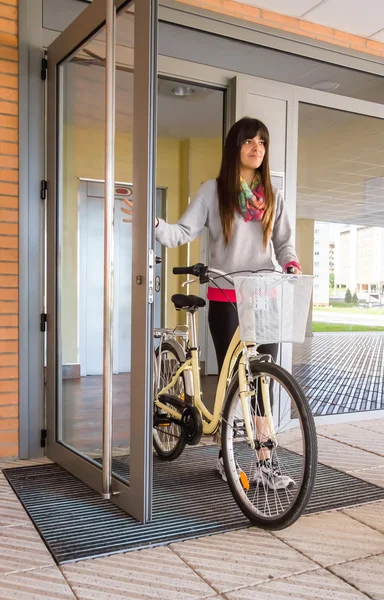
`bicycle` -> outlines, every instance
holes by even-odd
[[[235,284],[239,326],[228,349],[220,375],[212,414],[204,405],[201,390],[198,343],[196,325],[196,311],[207,303],[200,296],[177,294],[171,297],[176,310],[186,310],[188,325],[173,329],[157,329],[155,334],[161,341],[156,351],[155,368],[153,440],[156,453],[164,460],[174,460],[179,457],[187,445],[196,445],[203,435],[215,435],[221,442],[225,473],[231,491],[240,509],[251,522],[266,529],[279,529],[289,526],[299,518],[309,501],[315,481],[317,462],[317,444],[314,420],[305,395],[298,383],[288,371],[272,361],[272,356],[258,354],[257,346],[263,343],[296,341],[298,329],[296,319],[286,325],[286,314],[282,309],[284,304],[300,301],[300,335],[303,339],[312,286],[312,278],[300,275],[272,274],[227,274],[199,263],[190,267],[173,268],[174,274],[195,276],[202,283],[212,282],[217,285],[215,279],[223,277]],[[265,475],[265,462],[273,466]],[[276,476],[277,471],[284,477],[281,481]],[[285,487],[279,487],[282,480]]]

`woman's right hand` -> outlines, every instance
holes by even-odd
[[[123,218],[123,222],[128,222],[128,223],[132,222],[132,218],[133,206],[132,202],[127,198],[123,198],[123,200],[124,204],[129,208],[123,207],[121,207],[121,211],[129,216],[128,220]]]
[[[123,200],[124,204],[129,208],[123,207],[121,207],[121,211],[129,216],[129,217],[130,218],[126,219],[123,218],[123,222],[126,222],[131,223],[132,221],[133,207],[133,203],[127,198],[123,198]],[[158,218],[156,216],[155,218],[155,227],[157,227],[159,222]]]

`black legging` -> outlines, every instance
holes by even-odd
[[[208,322],[215,348],[219,372],[220,373],[224,362],[225,356],[233,336],[239,324],[237,310],[228,302],[209,301]],[[262,354],[270,354],[276,362],[278,351],[278,344],[263,344],[258,347],[258,351]],[[258,416],[264,416],[264,411],[263,404],[259,402],[258,411]],[[258,399],[261,399],[260,381],[258,384]]]

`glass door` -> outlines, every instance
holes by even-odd
[[[50,458],[144,523],[151,518],[152,456],[152,408],[151,385],[153,334],[153,268],[155,187],[156,49],[157,12],[155,0],[143,0],[139,3],[122,0],[95,0],[48,48],[48,197],[47,364],[47,453]],[[115,181],[134,182],[132,223],[123,223],[121,188],[116,192]],[[95,184],[105,180],[105,186]]]
[[[231,85],[232,110],[231,119],[232,123],[245,116],[256,118],[264,122],[270,132],[270,165],[272,186],[282,191],[289,216],[291,227],[295,231],[296,209],[296,185],[295,181],[296,165],[296,156],[294,152],[289,152],[288,148],[295,148],[297,136],[297,113],[294,100],[293,86],[258,78],[239,75],[232,80]],[[276,425],[280,432],[284,430],[295,426],[295,420],[287,394],[280,388],[278,396],[275,400],[273,414]],[[292,368],[292,344],[280,344],[278,359],[279,364],[290,372]]]

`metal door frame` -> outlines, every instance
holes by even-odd
[[[151,395],[153,328],[153,310],[149,300],[148,272],[151,255],[150,249],[154,247],[155,168],[157,63],[157,5],[156,0],[141,0],[135,4],[135,51],[133,177],[138,194],[148,201],[139,203],[133,219],[132,312],[135,316],[132,322],[132,343],[135,348],[132,358],[131,389],[131,418],[130,447],[131,463],[129,485],[113,476],[110,499],[140,521],[145,522],[151,519],[152,481],[152,399]],[[48,216],[47,221],[48,237],[47,242],[48,254],[47,337],[48,357],[55,357],[47,367],[47,453],[49,457],[105,496],[105,479],[99,466],[57,441],[58,412],[57,405],[61,368],[58,352],[60,348],[60,299],[58,258],[61,248],[61,241],[58,233],[60,188],[60,161],[59,142],[62,105],[59,84],[63,61],[79,48],[105,25],[107,7],[106,0],[94,0],[64,32],[48,47]],[[129,0],[114,0],[117,13],[129,4]],[[146,236],[138,233],[144,231],[148,232]]]

